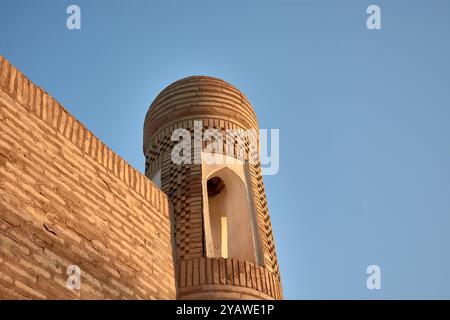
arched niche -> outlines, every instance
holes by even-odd
[[[249,189],[246,172],[249,168],[241,161],[230,164],[203,164],[202,173],[203,193],[204,245],[207,257],[218,257],[239,259],[255,263],[260,265],[261,260],[255,213],[253,202],[253,198]]]

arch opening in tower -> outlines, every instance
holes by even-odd
[[[221,166],[213,165],[205,171],[210,171],[205,180],[206,191],[204,194],[204,217],[205,235],[204,239],[206,252],[207,257],[235,258],[259,264],[258,254],[259,246],[257,242],[254,213],[251,205],[249,192],[245,178],[244,167],[242,163],[230,167],[225,165]]]

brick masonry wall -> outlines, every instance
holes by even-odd
[[[202,240],[203,228],[202,172],[200,164],[188,164],[178,165],[171,161],[171,152],[175,143],[171,139],[172,132],[178,128],[188,129],[193,140],[195,133],[195,121],[202,121],[202,131],[213,128],[219,129],[225,138],[227,129],[257,129],[258,125],[255,112],[245,96],[236,88],[220,79],[201,76],[195,76],[179,80],[165,88],[154,101],[148,110],[144,126],[144,153],[146,157],[146,175],[151,178],[157,170],[161,170],[161,188],[168,196],[174,213],[176,240],[176,258],[179,274],[179,295],[180,299],[214,298],[282,298],[281,280],[260,164],[250,164],[251,191],[254,201],[261,249],[264,261],[261,267],[246,262],[250,269],[226,268],[228,264],[238,262],[232,259],[212,260],[206,259]],[[218,264],[219,271],[210,273],[200,268],[202,262]],[[254,280],[261,272],[268,277],[268,286],[263,286],[263,282]],[[225,283],[207,280],[210,275],[225,276]],[[249,159],[250,154],[249,141],[245,138],[244,159]],[[231,279],[237,274],[241,275],[238,282]],[[195,147],[193,144],[191,159],[194,160]],[[200,282],[201,275],[205,272],[205,282]],[[229,154],[225,142],[223,146],[224,153]],[[206,140],[197,148],[206,148]],[[232,147],[237,150],[237,144]]]
[[[201,166],[193,164],[189,165],[176,165],[170,159],[170,153],[175,143],[171,139],[172,132],[177,128],[188,129],[194,139],[194,120],[203,120],[203,132],[210,128],[220,129],[224,137],[227,129],[259,129],[255,113],[246,96],[233,86],[220,79],[202,76],[193,76],[175,82],[163,90],[153,102],[147,113],[144,126],[144,153],[146,157],[146,175],[150,178],[156,169],[161,169],[162,190],[168,195],[174,210],[176,225],[177,259],[188,259],[204,256],[202,245],[202,215]],[[250,166],[252,185],[252,192],[254,196],[261,242],[266,267],[275,274],[280,275],[278,263],[260,163]],[[248,140],[243,154],[245,159],[249,158]],[[224,144],[223,149],[226,154],[227,149]],[[205,141],[203,147],[207,145]]]
[[[170,216],[167,197],[144,176],[134,169],[98,139],[49,95],[30,81],[0,55],[0,298],[39,299],[176,299],[176,291]],[[67,275],[66,270],[69,265],[78,265],[81,270],[81,290],[69,290],[66,286]]]

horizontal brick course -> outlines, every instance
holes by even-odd
[[[0,55],[0,298],[43,299],[131,299],[176,299],[175,277],[173,264],[171,230],[167,197],[150,180],[133,168],[97,138],[54,99],[30,81],[4,58]],[[69,290],[66,286],[66,268],[72,264],[79,265],[81,272],[81,290]]]

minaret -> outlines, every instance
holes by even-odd
[[[146,116],[144,127],[144,153],[146,157],[146,175],[169,196],[173,218],[174,252],[177,268],[178,298],[183,299],[282,299],[282,293],[279,270],[259,159],[259,149],[258,124],[254,110],[243,93],[233,86],[220,79],[203,76],[194,76],[179,80],[164,89],[152,103]]]

